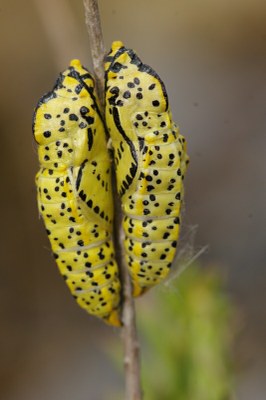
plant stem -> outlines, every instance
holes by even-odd
[[[123,292],[124,298],[122,314],[123,326],[124,355],[125,384],[126,389],[125,396],[125,400],[142,400],[142,395],[140,373],[140,348],[137,333],[135,315],[135,308],[134,301],[132,297],[132,291],[130,277],[122,260],[121,265],[123,288]]]
[[[121,249],[122,249],[120,230],[121,222],[121,215],[119,203],[116,194],[115,199],[116,227],[114,240],[115,244],[116,256],[120,272],[123,291],[122,318],[123,324],[123,334],[122,334],[124,349],[125,390],[125,400],[142,400],[142,395],[140,373],[140,366],[139,343],[137,335],[134,301],[132,297],[132,291],[130,278],[124,261]],[[104,71],[103,62],[105,53],[98,4],[97,0],[83,0],[85,9],[85,19],[90,41],[92,59],[96,82],[98,95],[104,110]]]
[[[101,23],[98,4],[98,0],[83,0],[85,11],[85,20],[90,42],[90,48],[92,59],[97,92],[102,106],[103,108],[104,102],[104,69],[103,65],[104,61],[105,50],[102,31],[101,27]]]

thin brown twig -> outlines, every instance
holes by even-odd
[[[122,273],[123,290],[124,300],[122,313],[123,327],[124,355],[125,384],[126,389],[125,392],[125,400],[141,400],[142,396],[140,372],[140,348],[137,333],[135,315],[135,307],[132,295],[131,283],[129,275],[122,260],[122,265],[121,269]]]
[[[104,70],[103,66],[105,51],[99,11],[98,2],[97,0],[83,0],[85,11],[85,20],[90,42],[90,49],[91,53],[96,84],[98,94],[102,107],[104,104]]]
[[[115,245],[117,260],[119,267],[123,290],[123,298],[122,313],[123,329],[124,359],[125,381],[125,400],[142,400],[142,395],[140,373],[140,348],[137,334],[135,314],[135,307],[133,298],[130,278],[122,255],[121,236],[119,230],[121,221],[120,214],[119,202],[115,197],[116,224],[115,241]],[[83,0],[85,9],[86,23],[90,41],[92,58],[98,93],[102,106],[104,105],[104,73],[103,62],[105,53],[98,4],[97,0]]]

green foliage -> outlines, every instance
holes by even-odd
[[[231,364],[230,343],[232,335],[230,329],[231,308],[229,300],[222,288],[222,282],[217,269],[207,270],[196,265],[192,265],[177,279],[172,280],[169,286],[162,285],[154,289],[136,301],[139,334],[141,342],[141,357],[142,381],[144,392],[143,400],[228,400],[232,398],[231,394],[233,377]],[[117,343],[109,344],[106,350],[119,370],[123,375],[123,366],[121,361],[123,357],[121,346]],[[107,399],[123,399],[123,394],[114,393],[113,398],[109,391]]]
[[[230,331],[229,322],[230,310],[229,303],[221,287],[221,281],[217,274],[195,266],[191,266],[179,278],[171,282],[171,286],[166,290],[161,288],[153,291],[148,303],[143,300],[138,309],[138,322],[142,343],[142,365],[144,396],[144,400],[229,400],[232,384],[230,354]]]

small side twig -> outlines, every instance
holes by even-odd
[[[130,279],[128,272],[121,253],[121,236],[119,233],[120,220],[119,215],[120,213],[119,202],[115,201],[116,222],[115,243],[115,248],[119,267],[123,290],[123,296],[122,315],[123,327],[124,359],[125,381],[125,400],[142,400],[142,395],[140,373],[140,367],[139,344],[136,326],[134,301],[132,297],[132,291]],[[90,40],[92,58],[97,87],[98,95],[104,110],[104,72],[103,63],[105,50],[103,41],[98,4],[97,0],[83,0],[85,9],[86,24]]]

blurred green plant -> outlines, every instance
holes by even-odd
[[[217,272],[204,269],[195,265],[188,268],[179,278],[172,281],[167,289],[155,289],[152,297],[147,305],[138,312],[138,321],[139,329],[142,340],[142,364],[144,396],[145,400],[229,400],[232,387],[232,374],[230,350],[231,335],[230,330],[230,317],[231,311],[229,301],[222,288],[222,282]]]
[[[142,375],[144,393],[143,400],[227,400],[232,399],[233,376],[230,346],[232,336],[231,311],[230,301],[224,291],[221,277],[216,268],[207,269],[195,264],[185,270],[180,276],[157,288],[137,301],[137,319],[141,343]],[[121,369],[122,350],[114,345],[108,351],[115,363]],[[123,398],[117,394],[114,399]],[[108,400],[112,398],[109,393]]]

